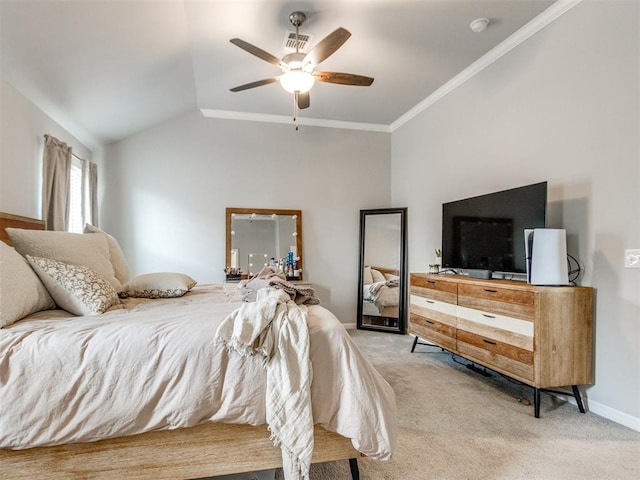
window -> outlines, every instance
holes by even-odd
[[[82,183],[82,165],[80,161],[74,157],[72,160],[70,175],[69,196],[69,218],[68,231],[82,234],[84,226],[82,207],[83,192]]]
[[[69,208],[68,231],[76,233],[82,233],[86,223],[94,223],[92,216],[92,200],[90,192],[90,175],[91,163],[72,156],[72,161],[70,174],[69,195]]]

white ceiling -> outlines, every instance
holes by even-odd
[[[311,47],[339,26],[349,29],[353,36],[320,66],[320,70],[356,73],[376,78],[371,88],[317,83],[311,91],[311,107],[301,113],[305,117],[333,121],[390,125],[433,92],[553,4],[553,0],[352,0],[279,1],[265,0],[103,0],[0,0],[1,76],[88,145],[113,142],[184,112],[206,109],[243,114],[292,115],[293,98],[276,83],[237,93],[229,92],[231,87],[280,74],[277,68],[228,42],[236,36],[278,57],[284,56],[283,41],[287,31],[293,30],[287,18],[292,11],[302,10],[308,17],[300,32],[312,35]],[[468,24],[477,17],[487,17],[492,21],[484,33],[473,33]]]

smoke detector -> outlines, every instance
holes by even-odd
[[[482,32],[486,29],[490,22],[488,18],[479,18],[472,21],[469,26],[472,31],[476,33],[478,33]]]

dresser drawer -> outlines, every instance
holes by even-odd
[[[457,320],[457,328],[501,342],[508,343],[533,352],[534,323],[529,321],[503,315],[496,314],[460,306],[457,306],[456,314]]]
[[[479,310],[458,305],[456,308],[456,316],[461,320],[466,320],[471,325],[477,325],[478,328],[488,327],[497,331],[504,331],[506,336],[511,333],[528,337],[533,338],[534,334],[534,322],[496,313]]]
[[[458,296],[457,303],[463,306],[511,316],[527,320],[533,320],[535,311],[535,295],[533,291],[528,291],[506,288],[501,288],[500,286],[459,284],[458,288]]]
[[[418,314],[411,311],[409,319],[409,333],[430,341],[450,351],[455,351],[456,343],[456,327]]]
[[[422,297],[438,300],[449,303],[456,304],[457,302],[457,291],[458,285],[455,283],[437,279],[437,276],[424,276],[413,274],[410,277],[410,292],[415,295],[424,296]]]
[[[463,356],[486,366],[500,372],[528,382],[534,382],[533,353],[534,352],[517,347],[512,344],[502,342],[466,331],[462,330],[456,331],[458,353]]]
[[[441,314],[449,316],[453,318],[457,315],[457,305],[441,301],[423,297],[419,295],[412,294],[410,297],[410,304],[412,311],[414,310],[422,315]],[[455,322],[451,324],[455,326]]]

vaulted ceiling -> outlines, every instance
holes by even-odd
[[[300,115],[329,122],[354,122],[386,127],[553,4],[552,0],[343,0],[288,1],[252,0],[126,0],[118,1],[68,0],[0,0],[1,71],[3,78],[88,145],[113,142],[175,116],[198,109],[208,109],[224,116],[253,115],[292,116],[293,98],[276,83],[236,93],[230,92],[231,87],[280,74],[279,69],[228,42],[236,36],[280,58],[285,55],[284,38],[293,29],[288,19],[291,12],[300,10],[308,16],[300,32],[311,36],[310,47],[340,26],[346,28],[353,36],[321,65],[321,70],[356,73],[376,78],[371,87],[360,87],[318,83],[311,90],[311,106]],[[483,16],[491,21],[484,33],[473,33],[469,27],[470,21]]]

